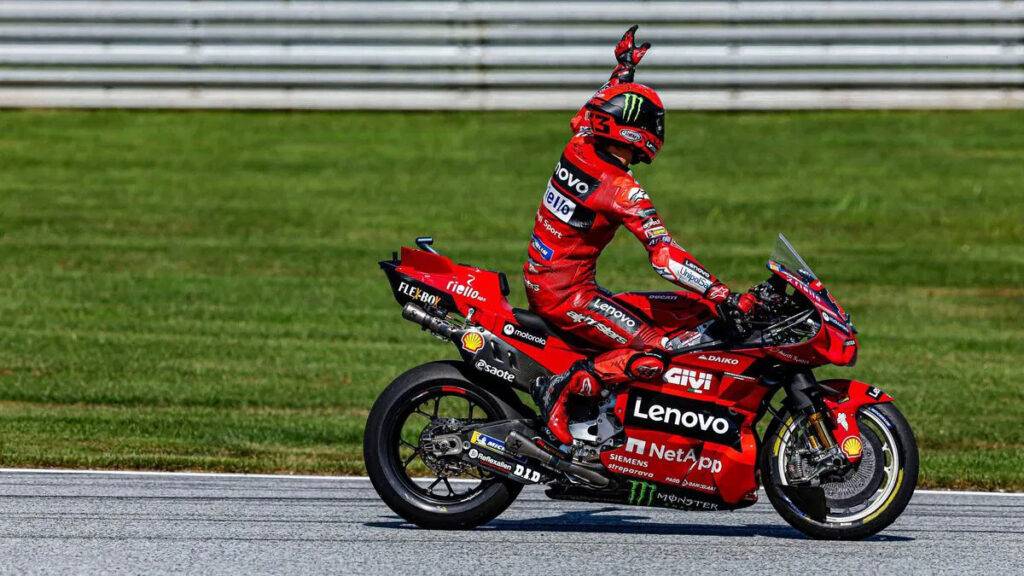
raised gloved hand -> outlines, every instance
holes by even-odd
[[[635,38],[635,33],[638,29],[638,25],[634,25],[627,30],[618,43],[615,48],[615,56],[618,63],[613,73],[613,77],[618,79],[620,83],[632,82],[635,68],[652,45],[646,42],[636,47]]]
[[[650,43],[645,43],[636,47],[634,35],[639,26],[635,25],[627,30],[615,47],[615,55],[617,64],[608,81],[598,89],[597,95],[604,89],[620,84],[633,82],[635,68],[650,48]],[[574,134],[589,125],[587,105],[584,105],[570,121],[570,128]]]

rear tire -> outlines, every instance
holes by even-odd
[[[400,460],[398,447],[405,419],[419,399],[446,396],[465,398],[482,409],[487,420],[513,419],[522,417],[515,409],[492,394],[485,388],[466,378],[456,364],[451,362],[434,362],[413,368],[396,378],[377,399],[368,417],[364,437],[364,460],[370,480],[382,500],[398,515],[417,526],[434,529],[469,529],[490,521],[502,513],[515,499],[522,489],[522,484],[498,476],[485,477],[475,489],[462,497],[456,494],[442,497],[427,493],[411,478]],[[444,477],[444,484],[450,487],[448,479]]]
[[[781,419],[773,419],[765,433],[760,470],[766,493],[775,510],[793,527],[814,539],[845,540],[860,540],[875,534],[892,524],[905,509],[912,497],[917,484],[919,465],[918,449],[912,430],[900,411],[889,402],[862,407],[857,416],[866,452],[860,465],[873,467],[869,478],[866,470],[857,469],[848,474],[849,481],[823,485],[830,510],[825,522],[816,521],[803,512],[779,487],[786,483],[782,454],[793,434],[788,433],[800,427],[802,417],[794,418],[792,413],[783,412]],[[847,482],[864,484],[858,492],[858,485],[846,486]]]

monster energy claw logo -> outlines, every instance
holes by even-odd
[[[627,122],[632,122],[637,120],[644,101],[643,97],[632,93],[627,93],[624,95],[623,114],[623,120]]]
[[[628,500],[628,504],[635,505],[651,505],[657,489],[656,485],[640,481],[630,480],[630,492]]]

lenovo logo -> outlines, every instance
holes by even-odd
[[[593,177],[586,173],[563,156],[556,165],[552,179],[552,183],[563,191],[582,200],[586,200],[589,194],[596,190],[600,183],[599,179]]]
[[[698,401],[637,387],[630,391],[624,423],[628,426],[656,430],[738,447],[740,440],[740,430],[744,417],[722,406],[713,403]]]
[[[640,419],[674,425],[676,427],[695,429],[706,431],[713,430],[715,434],[725,435],[729,429],[729,422],[723,418],[712,416],[708,414],[692,411],[685,411],[675,408],[654,404],[644,407],[641,399],[637,398],[633,405],[632,416]]]

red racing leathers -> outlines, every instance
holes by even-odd
[[[729,291],[689,253],[673,241],[648,195],[622,163],[596,146],[594,138],[585,129],[576,133],[565,148],[550,180],[537,213],[524,274],[527,296],[532,310],[560,329],[586,340],[596,348],[607,351],[594,358],[589,371],[580,371],[562,385],[546,391],[559,395],[548,417],[549,427],[561,443],[572,444],[564,405],[567,394],[598,395],[602,384],[613,384],[633,378],[645,379],[659,377],[665,362],[658,354],[664,331],[630,307],[598,287],[595,276],[597,258],[614,236],[619,226],[624,226],[646,247],[651,265],[666,279],[693,292],[721,301]]]
[[[630,379],[651,380],[659,378],[667,363],[662,342],[665,332],[637,310],[598,287],[595,278],[597,258],[622,225],[645,245],[652,267],[666,279],[719,305],[731,297],[728,288],[711,275],[696,259],[672,239],[648,195],[621,160],[608,153],[591,130],[588,103],[575,115],[570,124],[573,134],[554,169],[537,212],[524,277],[530,308],[556,327],[588,342],[594,348],[605,351],[588,362],[577,363],[567,372],[535,385],[532,394],[546,417],[549,429],[562,444],[572,444],[565,402],[569,394],[592,396],[599,395],[602,385],[613,385]],[[635,68],[651,45],[635,45],[635,25],[627,31],[614,50],[618,63],[610,79],[595,96],[607,90],[629,93]],[[753,297],[745,294],[740,307],[751,308]],[[638,143],[638,132],[625,142]],[[637,85],[638,92],[650,89]]]
[[[667,280],[703,296],[713,286],[728,291],[691,254],[673,241],[648,195],[624,165],[595,146],[594,138],[584,130],[574,135],[565,148],[550,180],[537,213],[524,274],[531,309],[558,327],[605,349],[626,348],[635,350],[657,348],[664,333],[598,287],[595,276],[597,258],[622,225],[646,246],[652,267]]]

